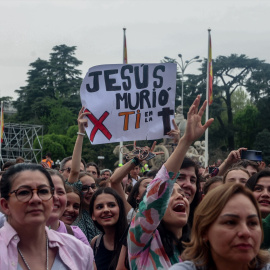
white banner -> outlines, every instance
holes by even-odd
[[[86,131],[92,144],[98,144],[125,141],[151,140],[163,138],[171,128],[171,121],[174,116],[176,84],[176,64],[172,63],[161,63],[159,64],[120,64],[95,66],[89,69],[84,79],[80,89],[80,93],[82,106],[92,113],[88,116],[88,127]]]

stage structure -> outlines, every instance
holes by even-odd
[[[18,156],[24,157],[26,163],[27,162],[38,163],[42,157],[42,140],[41,142],[38,136],[41,136],[43,139],[43,126],[41,125],[19,124],[11,123],[5,123],[4,126],[3,142],[1,146],[1,156],[0,160],[2,164],[9,160],[15,161]],[[37,142],[38,147],[35,149],[33,145],[36,138],[38,143]]]

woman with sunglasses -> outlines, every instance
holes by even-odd
[[[0,269],[42,269],[93,269],[93,253],[90,247],[73,237],[67,234],[60,234],[46,227],[46,223],[52,211],[54,202],[53,203],[54,186],[50,175],[43,167],[35,164],[26,164],[24,163],[15,165],[5,172],[0,183],[1,193],[0,203],[2,210],[7,217],[7,221],[0,230]]]
[[[91,241],[95,236],[100,234],[100,232],[95,226],[90,214],[89,213],[89,209],[90,201],[94,193],[97,189],[97,187],[94,179],[90,173],[85,172],[81,172],[79,175],[79,181],[81,184],[80,190],[81,190],[83,200],[82,201],[82,213],[78,218],[74,224],[75,225],[76,225],[83,231],[87,238],[90,244]]]

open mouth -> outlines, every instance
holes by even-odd
[[[72,216],[64,216],[65,219],[69,220],[73,220],[75,218]]]
[[[186,212],[186,208],[184,204],[182,203],[180,203],[178,204],[173,207],[173,211],[180,213],[185,213]]]
[[[110,216],[105,216],[101,218],[103,219],[109,219],[113,217],[111,214]]]
[[[266,200],[262,200],[258,202],[262,205],[268,205],[266,206],[270,205],[270,202]]]

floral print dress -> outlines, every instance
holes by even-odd
[[[174,184],[176,180],[177,176],[167,171],[164,164],[154,179],[153,179],[147,188],[147,192],[139,206],[138,212],[131,222],[128,237],[128,248],[130,267],[132,270],[139,269],[167,269],[174,264],[182,261],[178,250],[175,250],[173,257],[168,257],[163,246],[160,235],[157,228],[164,215],[168,205],[170,197],[172,193]]]

